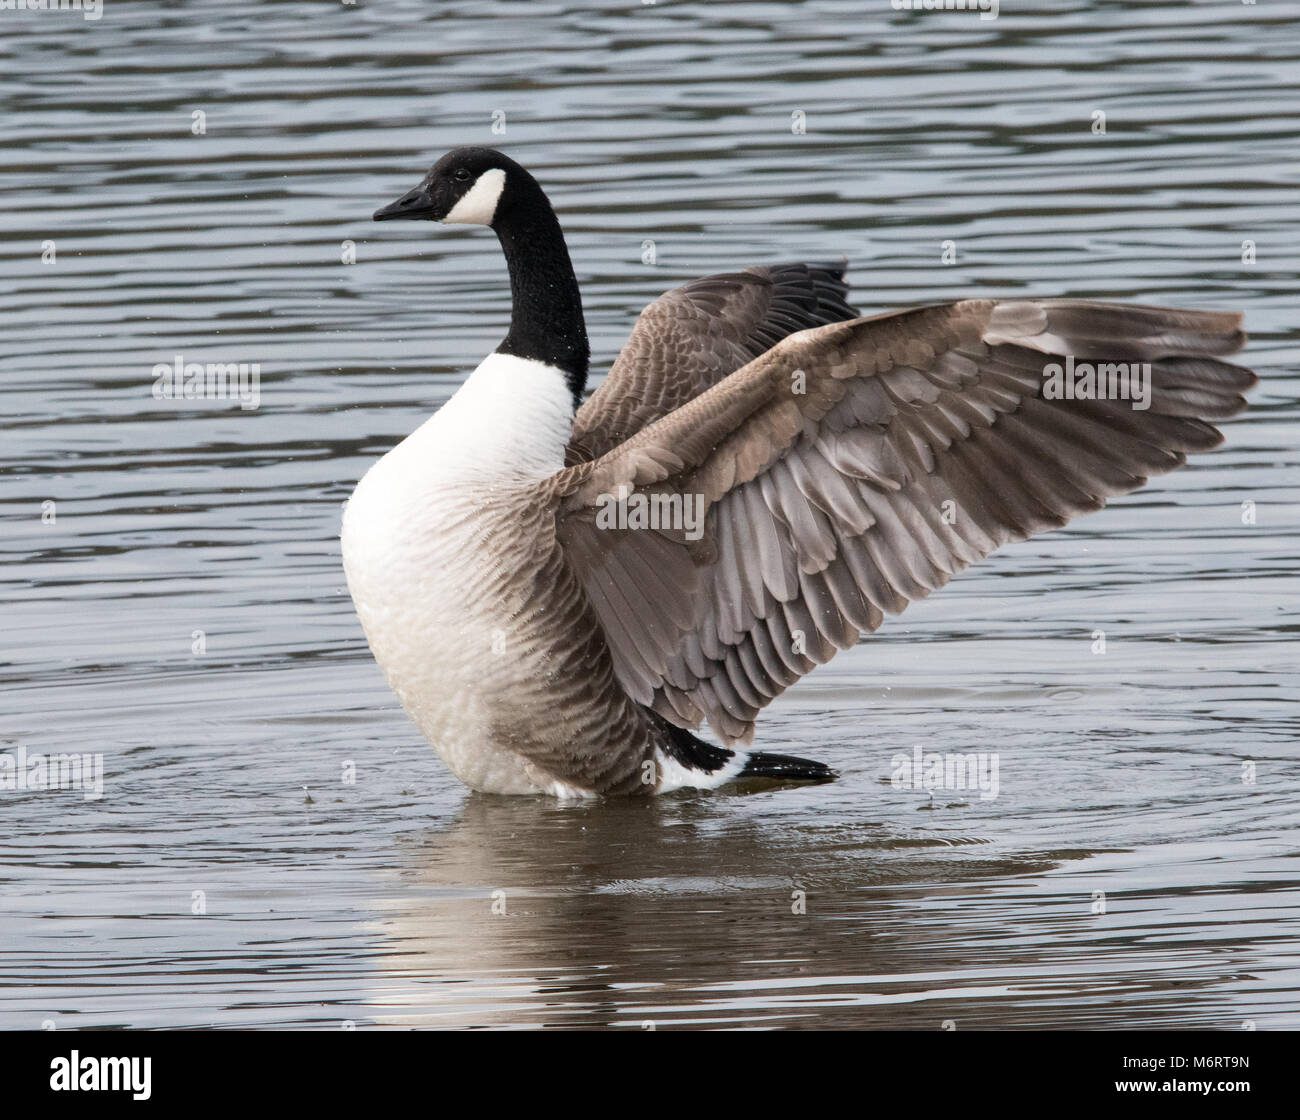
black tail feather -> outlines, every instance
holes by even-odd
[[[762,778],[789,781],[830,782],[838,776],[833,769],[822,763],[792,756],[772,753],[755,752],[750,754],[737,778]]]
[[[733,759],[735,754],[732,750],[706,742],[688,730],[675,726],[653,711],[648,711],[649,718],[662,730],[661,746],[665,753],[687,768],[707,774],[715,773]],[[750,754],[737,778],[766,779],[788,781],[825,782],[834,780],[837,775],[831,768],[821,763],[792,756],[770,753],[755,752]]]

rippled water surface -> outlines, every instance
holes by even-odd
[[[3,384],[0,752],[102,751],[106,794],[0,791],[0,1027],[450,1025],[1057,1028],[1300,1026],[1297,692],[1297,218],[1300,17],[1279,3],[1003,3],[1000,16],[897,12],[880,2],[732,3],[131,2],[106,0],[101,20],[50,12],[0,12]],[[481,231],[368,222],[442,151],[460,142],[503,145],[547,184],[567,229],[602,369],[646,301],[687,277],[764,261],[848,257],[859,305],[872,310],[968,295],[1063,294],[1245,310],[1261,386],[1219,450],[1064,530],[1003,550],[791,690],[759,724],[762,743],[832,762],[844,776],[828,787],[670,796],[652,804],[565,805],[467,794],[403,717],[372,661],[345,591],[336,539],[341,503],[365,468],[442,402],[503,332],[509,298],[496,241]],[[151,369],[174,356],[261,364],[260,408],[154,400]],[[915,792],[890,785],[892,756],[924,749],[999,753],[999,796]]]

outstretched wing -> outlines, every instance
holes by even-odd
[[[798,678],[998,546],[1061,525],[1218,444],[1222,437],[1206,420],[1229,416],[1244,408],[1242,393],[1256,382],[1251,372],[1216,359],[1241,347],[1240,315],[1065,300],[969,301],[841,322],[797,333],[601,456],[554,477],[560,495],[558,538],[605,630],[618,677],[631,696],[679,726],[697,727],[704,719],[725,742],[750,741],[758,711]],[[1124,400],[1048,399],[1043,367],[1068,355],[1077,361],[1150,363],[1151,401],[1145,411]],[[603,529],[599,518],[620,489],[698,502],[707,513],[699,539],[681,528]]]
[[[599,458],[653,421],[658,420],[771,348],[791,333],[858,316],[845,299],[844,265],[795,263],[705,277],[663,294],[643,310],[629,339],[601,385],[578,411],[568,452],[569,465]]]

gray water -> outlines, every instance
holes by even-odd
[[[131,2],[106,0],[101,20],[60,12],[0,12],[3,386],[0,752],[102,752],[104,797],[71,791],[0,791],[0,1027],[311,1026],[1061,1028],[1300,1027],[1297,692],[1297,219],[1300,16],[1281,3],[1004,3],[999,16],[893,11],[887,2],[721,3]],[[999,552],[787,692],[760,722],[760,743],[833,763],[837,784],[578,806],[468,794],[403,717],[370,657],[344,587],[337,540],[341,504],[367,466],[438,406],[503,333],[509,298],[496,241],[482,231],[367,221],[449,146],[500,145],[539,175],[562,215],[584,291],[599,369],[608,365],[643,304],[685,278],[755,263],[848,256],[858,304],[868,311],[965,296],[1061,294],[1245,311],[1261,386],[1219,450],[1068,528]],[[260,363],[261,407],[154,399],[152,367],[180,352],[187,360]],[[924,750],[998,752],[999,796],[895,788],[892,757]]]

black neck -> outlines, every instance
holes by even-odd
[[[508,264],[512,295],[511,329],[497,352],[545,362],[563,370],[574,397],[575,409],[580,405],[588,371],[590,353],[578,284],[558,219],[540,187],[533,181],[521,182],[515,175],[493,224]]]

